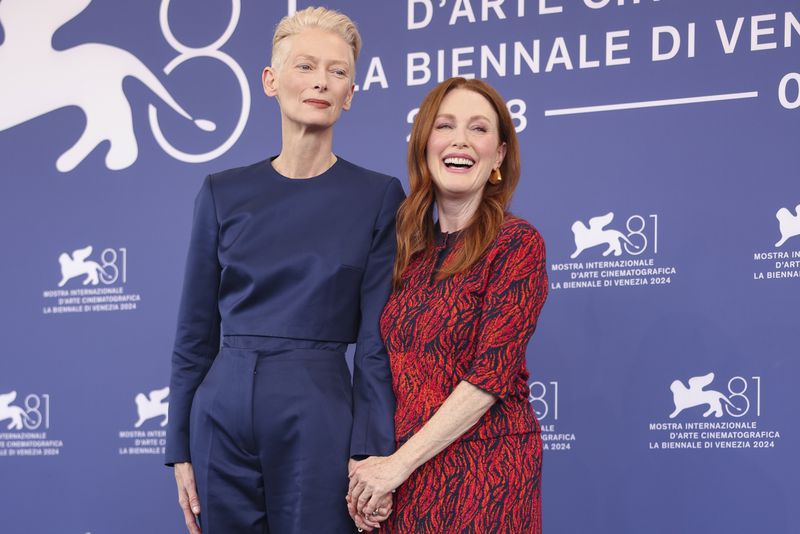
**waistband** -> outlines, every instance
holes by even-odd
[[[339,342],[324,341],[264,336],[242,335],[226,335],[222,337],[222,348],[247,349],[269,351],[279,351],[303,349],[310,350],[318,350],[345,353],[348,344]]]

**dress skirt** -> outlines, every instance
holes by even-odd
[[[505,435],[491,439],[456,442],[417,469],[405,483],[398,488],[395,495],[394,510],[381,532],[393,534],[541,534],[541,437],[539,433]]]

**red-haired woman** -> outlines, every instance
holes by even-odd
[[[519,149],[512,120],[500,95],[484,81],[452,78],[435,87],[423,101],[411,133],[408,161],[411,191],[397,215],[398,251],[394,269],[394,290],[381,316],[381,331],[390,357],[396,401],[395,427],[398,450],[390,456],[369,458],[350,471],[349,506],[368,517],[376,512],[380,498],[397,488],[393,516],[385,524],[387,533],[481,532],[522,534],[541,532],[540,491],[541,453],[540,428],[528,401],[526,348],[547,295],[544,243],[539,233],[527,222],[506,211],[519,178]]]

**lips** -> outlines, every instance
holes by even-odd
[[[443,164],[450,170],[459,171],[464,171],[468,170],[475,165],[475,160],[470,156],[466,154],[447,154],[442,160]]]
[[[303,102],[313,107],[320,109],[324,109],[329,107],[332,105],[328,101],[319,99],[307,99]]]

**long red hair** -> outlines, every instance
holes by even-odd
[[[499,122],[499,144],[506,143],[506,154],[500,167],[502,181],[496,184],[488,183],[484,188],[481,203],[470,221],[460,234],[462,244],[445,263],[437,274],[437,279],[442,279],[467,269],[475,263],[493,242],[507,214],[507,210],[520,176],[519,146],[513,122],[504,100],[490,85],[480,80],[455,77],[444,81],[431,90],[423,101],[412,127],[408,149],[408,167],[410,194],[400,207],[396,217],[397,237],[397,253],[393,274],[393,283],[396,288],[400,287],[402,275],[415,254],[431,249],[434,245],[433,205],[435,200],[434,185],[426,158],[427,143],[442,101],[449,92],[456,89],[466,89],[482,95],[492,106],[497,114]]]

